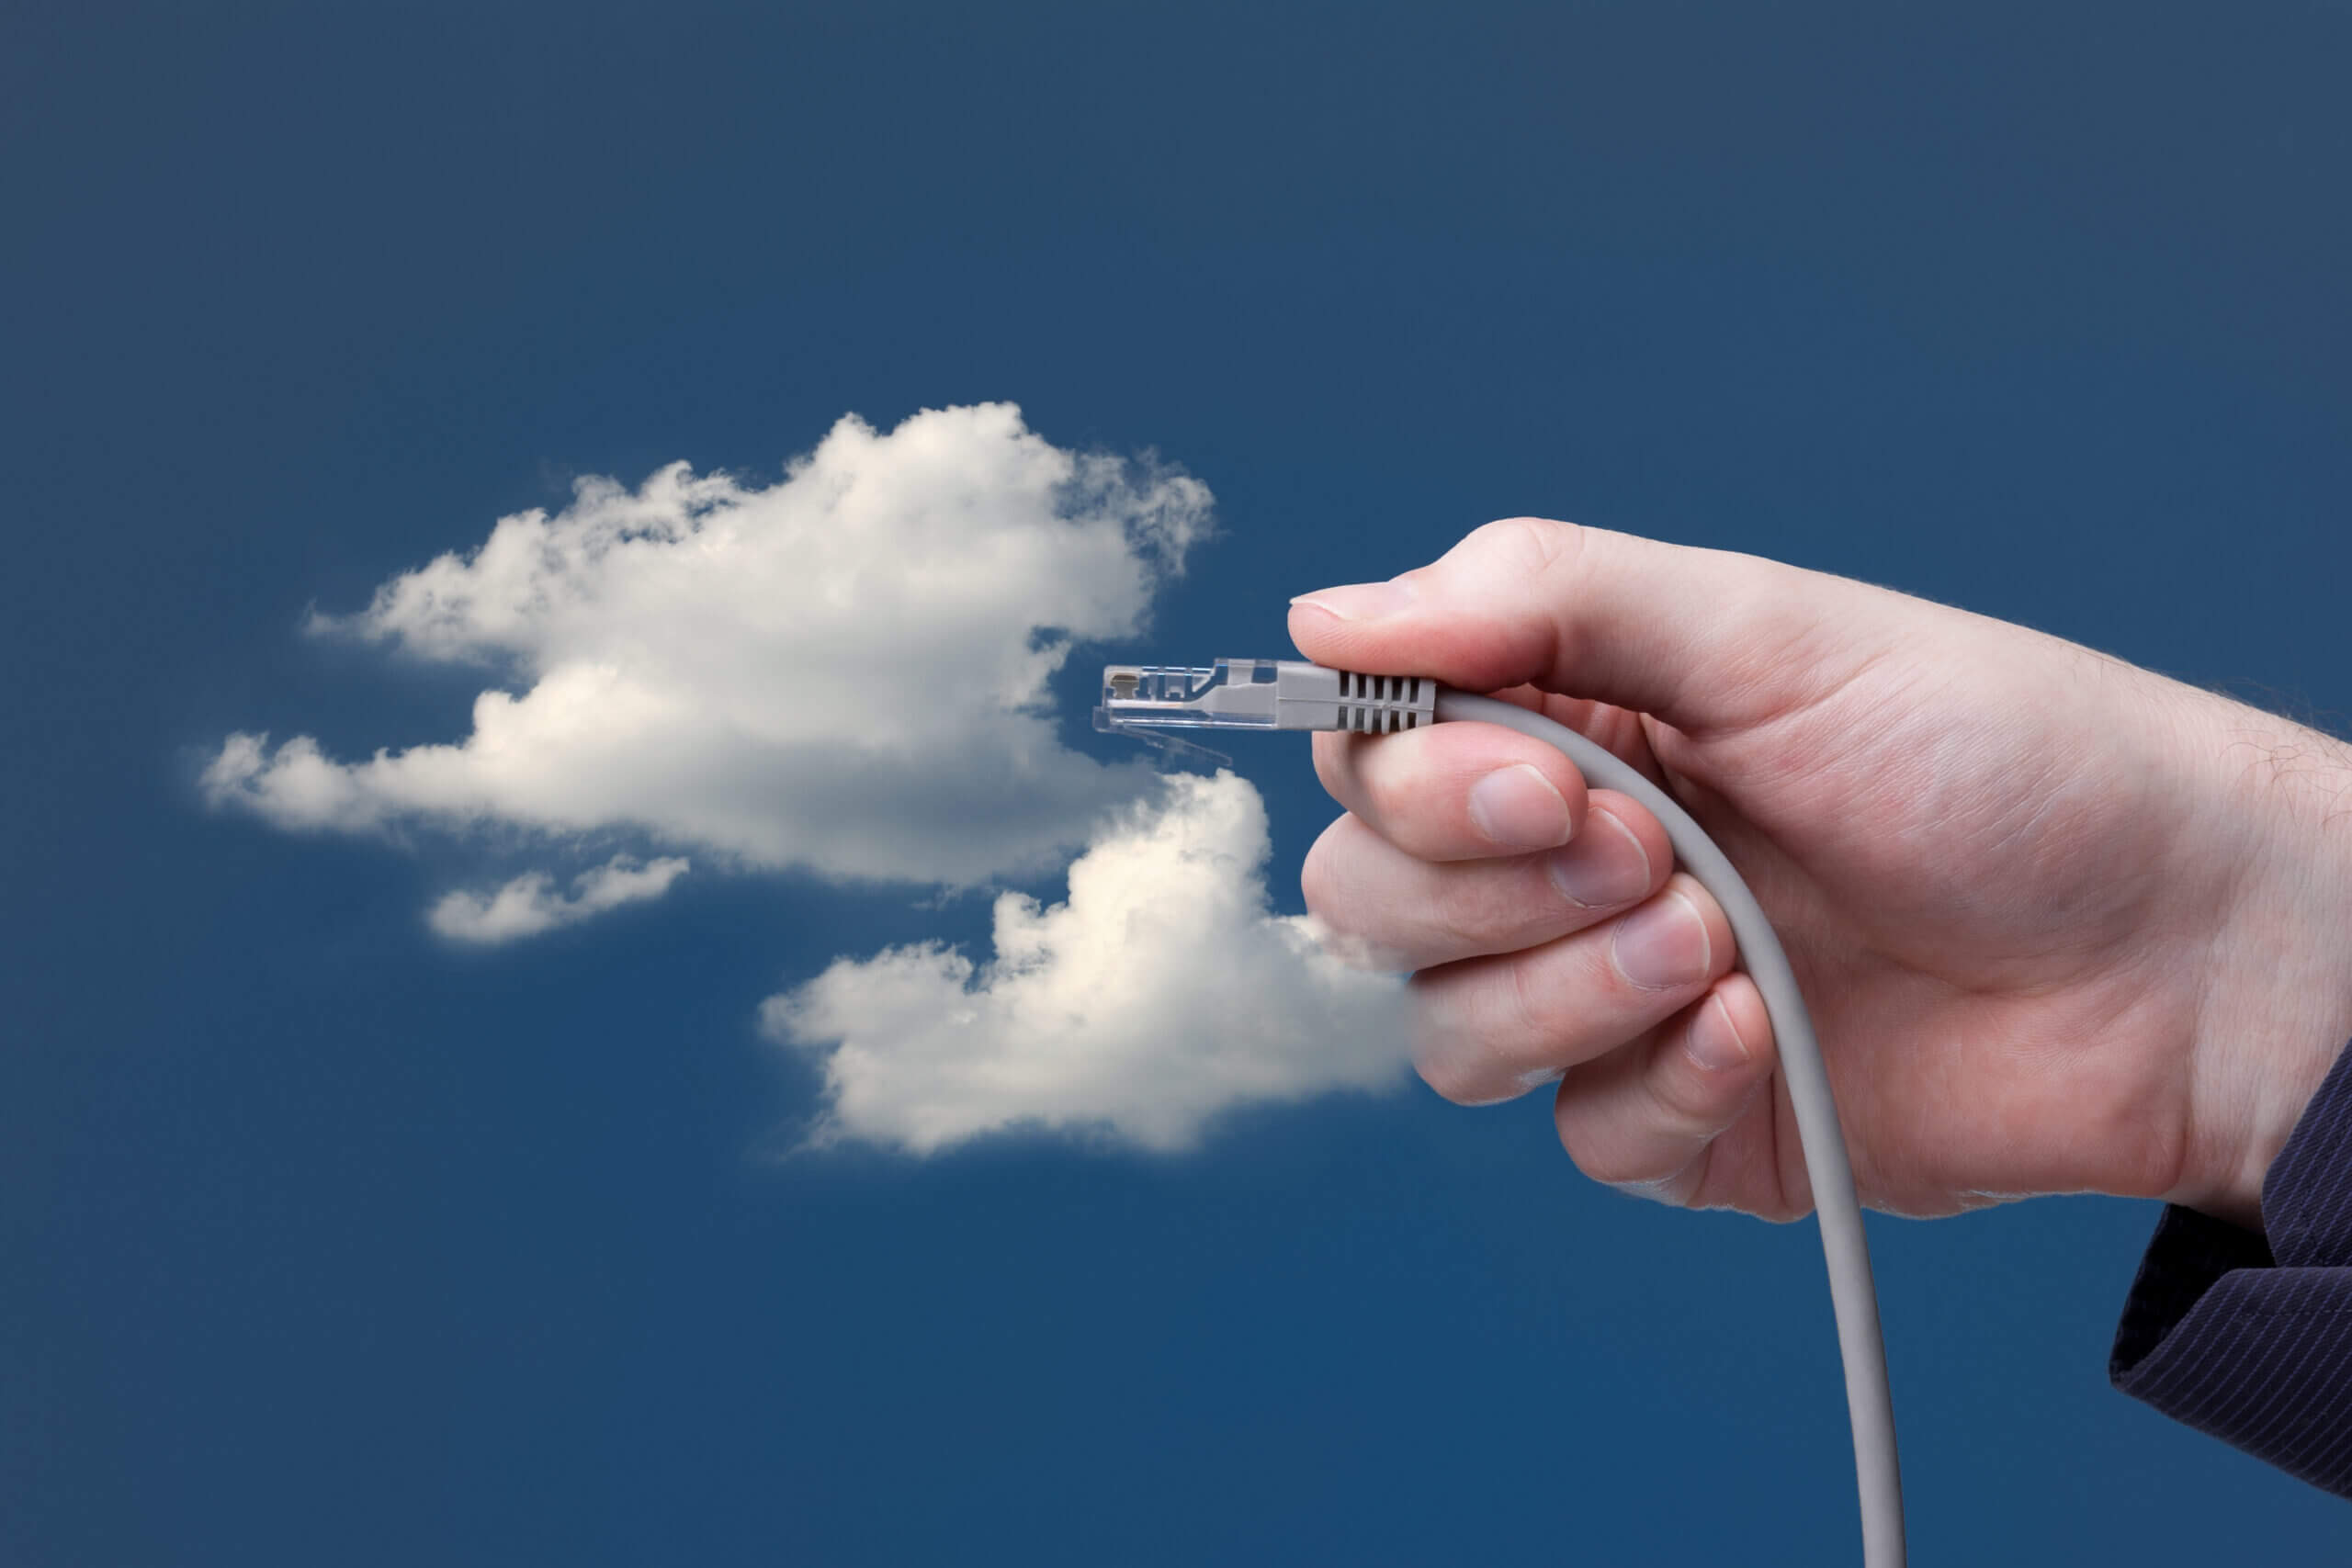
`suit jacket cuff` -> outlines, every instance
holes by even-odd
[[[2150,1244],[2121,1314],[2109,1364],[2110,1380],[2123,1393],[2328,1491],[2352,1497],[2352,1047],[2346,1047],[2266,1176],[2262,1200],[2267,1238],[2191,1211],[2168,1205]]]

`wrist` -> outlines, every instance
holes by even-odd
[[[2172,1201],[2253,1231],[2262,1231],[2261,1191],[2265,1177],[2330,1066],[2352,1038],[2352,746],[2278,716],[2214,697],[2199,748],[2216,814],[2208,840],[2234,846],[2243,858],[2208,947],[2208,965],[2191,1046],[2191,1155]]]

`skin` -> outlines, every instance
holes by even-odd
[[[1909,1215],[1946,1214],[2030,1194],[2086,1191],[2162,1198],[2259,1230],[2261,1178],[2352,1030],[2352,748],[2307,728],[2030,629],[1774,561],[1531,518],[1486,525],[1433,563],[1388,582],[1320,591],[1293,603],[1290,633],[1306,658],[1373,674],[1419,674],[1532,706],[1596,739],[1669,788],[1740,868],[1784,941],[1815,1015],[1864,1203]],[[1391,736],[1316,735],[1317,774],[1346,811],[1309,852],[1303,891],[1340,949],[1413,975],[1419,1070],[1448,1100],[1488,1104],[1557,1080],[1555,1118],[1569,1156],[1592,1178],[1673,1203],[1794,1219],[1812,1201],[1766,1014],[1713,898],[1674,868],[1663,828],[1625,795],[1589,790],[1566,758],[1498,726],[1452,723]]]

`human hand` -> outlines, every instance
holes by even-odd
[[[1418,674],[1526,705],[1591,737],[1670,789],[1741,870],[1781,937],[1814,1014],[1863,1202],[1906,1214],[1944,1214],[2027,1194],[2086,1190],[2165,1198],[2258,1230],[2260,1179],[2352,1026],[2352,748],[2303,727],[2035,631],[1781,562],[1519,518],[1479,528],[1436,562],[1388,582],[1320,591],[1294,602],[1290,632],[1307,659],[1371,674]],[[1433,1089],[1464,1104],[1507,1100],[1556,1077],[1559,1135],[1588,1175],[1673,1202],[1792,1219],[1813,1201],[1761,997],[1735,964],[1729,923],[1708,893],[1673,868],[1664,828],[1624,795],[1593,790],[1555,750],[1492,724],[1452,723],[1389,736],[1316,735],[1317,774],[1347,811],[1311,849],[1301,878],[1309,908],[1348,945],[1415,971],[1417,1065]]]

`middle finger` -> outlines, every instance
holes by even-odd
[[[1583,929],[1645,899],[1663,886],[1672,868],[1671,844],[1657,818],[1629,797],[1612,791],[1594,791],[1580,831],[1562,848],[1535,854],[1434,863],[1401,851],[1352,814],[1339,818],[1308,851],[1300,880],[1307,907],[1337,938],[1342,953],[1362,953],[1372,967],[1398,970],[1423,969],[1471,957],[1519,951]]]

